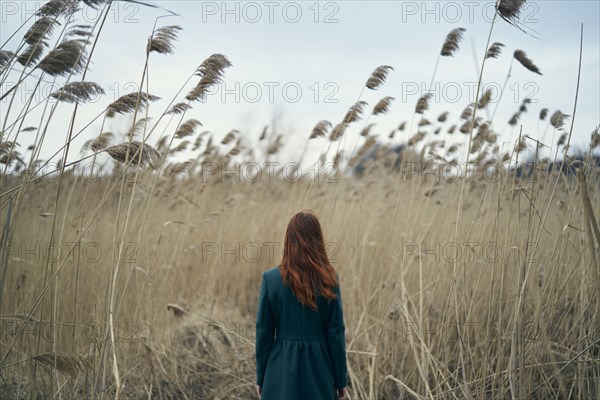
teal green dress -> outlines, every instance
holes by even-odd
[[[321,296],[317,296],[317,310],[315,311],[299,302],[291,290],[284,284],[278,266],[263,273],[259,297],[256,324],[256,356],[257,384],[262,387],[262,400],[333,400],[336,396],[335,388],[344,388],[347,384],[347,376],[345,334],[341,295],[339,285],[335,288],[337,298],[329,301]]]

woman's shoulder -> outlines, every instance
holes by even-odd
[[[270,290],[276,289],[276,288],[280,287],[282,283],[282,279],[279,271],[279,267],[277,266],[267,270],[263,272],[262,277],[264,282]]]
[[[280,277],[279,266],[277,266],[263,272],[263,276],[268,279],[271,280],[275,279]]]

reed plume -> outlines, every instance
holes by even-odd
[[[129,143],[124,143],[109,147],[105,151],[116,161],[122,163],[129,163],[135,165],[143,166],[148,165],[154,169],[161,158],[161,154],[150,145],[136,141],[132,141]]]
[[[386,114],[389,110],[391,103],[394,99],[394,97],[388,96],[383,98],[377,103],[373,109],[372,114],[375,115]]]
[[[233,141],[234,139],[235,141],[236,136],[239,132],[236,130],[232,130],[222,139],[221,144],[223,145],[227,145]]]
[[[558,143],[557,141],[557,146],[562,146],[566,143],[567,139],[567,133],[563,133],[559,138]]]
[[[519,111],[521,113],[527,112],[527,104],[530,104],[531,99],[525,98],[520,106]]]
[[[204,136],[210,133],[209,131],[203,131],[197,136],[194,142],[194,144],[192,148],[192,151],[195,151],[200,148],[203,142],[203,140]]]
[[[548,108],[544,108],[540,111],[539,118],[539,119],[543,121],[547,117],[549,110]]]
[[[520,113],[516,112],[518,113],[513,114],[511,118],[510,118],[508,122],[510,126],[515,126],[518,122],[520,115]]]
[[[167,151],[167,143],[168,137],[166,136],[162,136],[157,142],[155,146],[158,152],[162,154],[166,153]]]
[[[460,119],[465,120],[467,120],[471,118],[473,113],[473,105],[471,104],[464,108],[460,116]]]
[[[478,130],[475,136],[475,138],[485,138],[488,134],[490,131],[489,123],[485,122],[480,125],[479,124]]]
[[[332,123],[326,120],[321,120],[316,124],[311,133],[309,139],[314,139],[318,137],[322,137],[326,135],[329,130],[332,126]]]
[[[516,144],[514,150],[516,153],[520,153],[525,150],[527,149],[527,144],[525,138],[521,138]]]
[[[92,27],[89,25],[81,24],[77,24],[79,25],[74,25],[69,29],[65,35],[65,38],[83,38],[87,40],[93,36],[92,33]]]
[[[415,145],[424,139],[426,135],[426,132],[422,131],[419,131],[408,140],[408,146],[413,146]]]
[[[35,21],[25,34],[23,39],[26,44],[30,45],[34,45],[47,46],[46,40],[53,32],[55,28],[59,23],[57,19],[53,17],[49,16],[43,16]]]
[[[144,130],[147,124],[152,118],[144,118],[146,117],[138,119],[135,123],[128,131],[126,135],[128,139],[134,138],[133,137]]]
[[[452,30],[447,36],[442,48],[441,52],[441,56],[453,56],[455,52],[459,49],[459,45],[462,40],[463,35],[466,30],[465,28],[460,27]]]
[[[331,131],[330,135],[329,136],[329,140],[333,142],[339,140],[344,134],[348,126],[348,123],[344,122],[340,123],[338,123]]]
[[[215,150],[215,146],[213,144],[213,137],[212,135],[210,136],[204,151],[203,150],[202,156],[207,156],[211,154]]]
[[[46,3],[40,7],[36,13],[37,16],[46,16],[58,18],[63,16],[67,17],[73,15],[78,9],[78,1],[74,0],[51,0]]]
[[[385,83],[386,80],[389,73],[394,70],[392,66],[384,65],[376,68],[368,79],[365,86],[371,90],[375,90]]]
[[[81,102],[85,103],[86,102],[92,100],[105,93],[101,86],[94,82],[83,82],[79,81],[66,84],[50,96],[58,100],[70,103]]]
[[[332,161],[334,170],[338,170],[343,156],[343,150],[339,151],[338,151],[334,157],[333,162]]]
[[[227,154],[227,157],[232,157],[237,155],[240,154],[243,149],[243,146],[241,146],[241,139],[238,139],[236,142],[235,146],[232,148],[230,150]]]
[[[556,129],[561,129],[563,128],[567,118],[570,116],[565,114],[563,114],[560,110],[556,110],[553,114],[550,119],[550,122],[552,126]]]
[[[466,134],[470,132],[471,130],[472,125],[474,129],[475,126],[476,128],[476,122],[469,119],[468,119],[460,126],[459,130],[461,133]]]
[[[107,117],[113,117],[117,114],[124,114],[134,112],[141,112],[147,107],[150,101],[156,101],[161,98],[145,92],[134,92],[129,94],[122,96],[114,102],[109,105],[107,109]]]
[[[498,139],[498,135],[494,133],[490,130],[489,129],[485,137],[484,138],[485,141],[490,144],[494,144],[496,143]]]
[[[479,100],[478,105],[478,109],[482,109],[486,107],[488,107],[487,106],[491,100],[492,96],[492,91],[489,87],[483,94]]]
[[[369,136],[370,132],[372,128],[375,124],[373,123],[366,125],[361,131],[359,135],[364,137]]]
[[[526,2],[526,0],[498,0],[496,4],[496,8],[499,15],[506,21],[512,25],[516,26],[523,6]]]
[[[190,172],[194,169],[193,168],[196,163],[196,159],[189,159],[185,161],[180,163],[177,163],[170,165],[166,172],[168,174],[173,175],[177,175],[186,172]]]
[[[24,162],[19,152],[15,150],[10,150],[0,156],[0,164],[4,164],[6,165],[10,164],[16,161],[18,165],[19,164],[24,164]]]
[[[12,60],[15,56],[15,53],[5,50],[0,50],[0,73],[1,75],[4,71],[5,67],[9,65]]]
[[[190,141],[186,140],[177,145],[177,146],[173,148],[169,151],[169,155],[175,154],[186,150],[190,143]]]
[[[58,15],[54,15],[51,11],[56,11],[56,3],[45,8],[43,7],[35,14],[41,17],[35,21],[26,33],[23,40],[29,46],[17,57],[17,62],[26,67],[38,62],[41,57],[44,50],[48,45],[47,39],[53,32],[56,26],[60,24],[57,19]]]
[[[426,93],[426,94],[419,98],[419,99],[415,108],[415,113],[422,114],[429,108],[429,100],[432,96],[432,94],[430,93]]]
[[[54,369],[63,374],[68,375],[71,379],[75,379],[80,372],[85,372],[92,369],[92,364],[84,357],[75,353],[47,353],[34,356],[31,359],[50,369]]]
[[[40,45],[35,44],[27,47],[17,58],[17,62],[26,67],[28,67],[38,62],[42,55],[44,51],[44,47]]]
[[[0,142],[0,154],[5,154],[10,152],[14,150],[15,148],[20,146],[20,144],[16,142],[5,141],[7,142]]]
[[[200,126],[202,126],[201,122],[196,119],[189,119],[180,125],[179,129],[176,131],[175,136],[177,138],[183,138],[191,135],[194,134],[196,129]]]
[[[85,52],[87,41],[79,39],[63,40],[59,45],[48,53],[40,62],[36,67],[52,76],[65,76],[74,73],[78,73],[82,71],[86,65],[87,59]]]
[[[181,102],[174,104],[166,113],[166,115],[178,115],[183,113],[192,108],[190,104],[185,102]]]
[[[368,104],[364,101],[359,101],[354,104],[354,105],[350,107],[345,116],[343,120],[344,123],[349,124],[357,121],[361,119],[362,114],[364,110],[364,107]]]
[[[201,77],[199,82],[193,90],[188,93],[186,100],[191,101],[202,100],[205,98],[206,94],[210,88],[222,82],[225,69],[232,66],[227,57],[221,54],[212,54],[210,57],[203,61],[196,71],[196,75]]]
[[[97,136],[96,138],[86,141],[82,147],[82,150],[85,151],[88,149],[92,149],[94,151],[98,151],[105,148],[109,145],[111,140],[114,136],[112,132],[104,132]]]
[[[501,53],[504,46],[505,45],[499,42],[494,42],[489,48],[486,55],[486,59],[493,58],[498,58]]]
[[[177,25],[173,25],[169,26],[158,28],[148,40],[147,50],[147,54],[154,52],[161,54],[172,54],[174,51],[174,43],[177,39],[178,33],[182,28]]]
[[[529,59],[524,51],[520,50],[516,50],[514,54],[514,58],[518,60],[525,68],[531,71],[540,75],[542,75],[542,74],[538,67],[533,63],[531,59]]]

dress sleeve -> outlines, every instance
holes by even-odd
[[[265,275],[263,273],[259,295],[258,304],[258,308],[256,320],[256,371],[257,385],[262,386],[270,351],[274,341],[275,327],[275,322],[268,296],[268,288]]]
[[[342,300],[340,288],[339,284],[335,289],[337,298],[332,300],[333,305],[327,331],[327,344],[330,356],[332,360],[333,366],[334,379],[335,387],[339,389],[343,388],[347,386],[347,370],[346,357],[345,334],[345,326],[343,316]]]

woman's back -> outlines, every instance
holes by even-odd
[[[281,275],[278,267],[265,271],[265,275],[267,282],[270,302],[277,326],[277,336],[283,338],[298,340],[319,340],[325,338],[327,326],[333,305],[321,296],[317,296],[317,310],[316,312],[299,302],[290,288],[284,285]]]
[[[340,389],[346,386],[345,330],[339,285],[334,290],[336,298],[329,300],[319,295],[315,296],[317,309],[315,310],[301,303],[290,288],[284,284],[279,266],[264,272],[260,291],[257,318],[256,356],[257,362],[257,385],[262,386],[262,400],[294,400],[299,399],[330,400],[335,398],[336,388]]]

